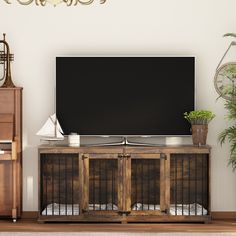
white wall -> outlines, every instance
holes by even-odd
[[[230,0],[110,0],[104,5],[100,5],[98,0],[91,6],[66,7],[62,5],[55,8],[50,5],[43,7],[19,5],[16,0],[9,6],[2,0],[0,0],[0,32],[6,32],[8,41],[15,56],[15,61],[12,65],[13,79],[18,86],[24,87],[23,110],[23,172],[24,182],[23,207],[24,211],[37,210],[37,146],[40,140],[34,135],[54,108],[55,60],[55,55],[106,54],[174,54],[197,55],[197,108],[209,109],[215,112],[217,116],[214,121],[210,124],[208,142],[213,147],[212,152],[212,210],[217,211],[236,211],[236,175],[226,163],[229,156],[229,144],[221,148],[217,143],[217,135],[229,124],[224,118],[225,112],[222,99],[216,102],[217,95],[214,89],[213,78],[216,66],[229,43],[231,39],[221,38],[225,32],[236,32],[236,0]],[[27,190],[26,181],[30,182]],[[236,60],[236,51],[233,51],[234,56]]]

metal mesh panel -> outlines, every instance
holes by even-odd
[[[131,200],[132,204],[131,209],[134,210],[160,210],[160,159],[131,159]]]
[[[79,215],[79,168],[79,158],[77,154],[41,154],[41,201],[40,206],[42,215]]]
[[[118,210],[118,200],[117,198],[118,194],[117,189],[118,191],[118,163],[117,159],[91,159],[89,163],[89,210]]]
[[[171,205],[172,215],[208,215],[208,154],[172,154],[171,157]]]

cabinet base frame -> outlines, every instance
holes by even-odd
[[[58,222],[56,221],[65,222],[77,222],[84,223],[82,222],[99,223],[104,223],[108,222],[113,223],[136,223],[134,222],[141,223],[168,223],[181,222],[185,223],[191,222],[206,223],[210,223],[211,219],[211,216],[207,215],[208,216],[177,216],[161,215],[163,216],[157,215],[134,215],[136,216],[128,215],[111,215],[98,215],[90,215],[86,217],[86,215],[84,215],[79,217],[77,216],[55,216],[51,217],[47,216],[41,216],[38,218],[38,222],[41,223]]]

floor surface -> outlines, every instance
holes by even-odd
[[[152,223],[126,224],[108,224],[110,223],[103,224],[99,223],[99,224],[88,223],[84,224],[78,223],[50,223],[40,224],[35,220],[25,220],[18,220],[15,224],[10,220],[0,220],[0,231],[9,232],[207,232],[211,233],[216,232],[236,232],[236,219],[228,221],[224,220],[215,220],[208,224],[197,223],[191,224],[193,223]]]

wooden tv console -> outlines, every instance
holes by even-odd
[[[161,146],[152,147],[130,146],[96,147],[86,147],[74,148],[63,146],[39,146],[39,213],[38,218],[39,222],[66,221],[89,222],[207,222],[211,219],[210,199],[210,146]]]

